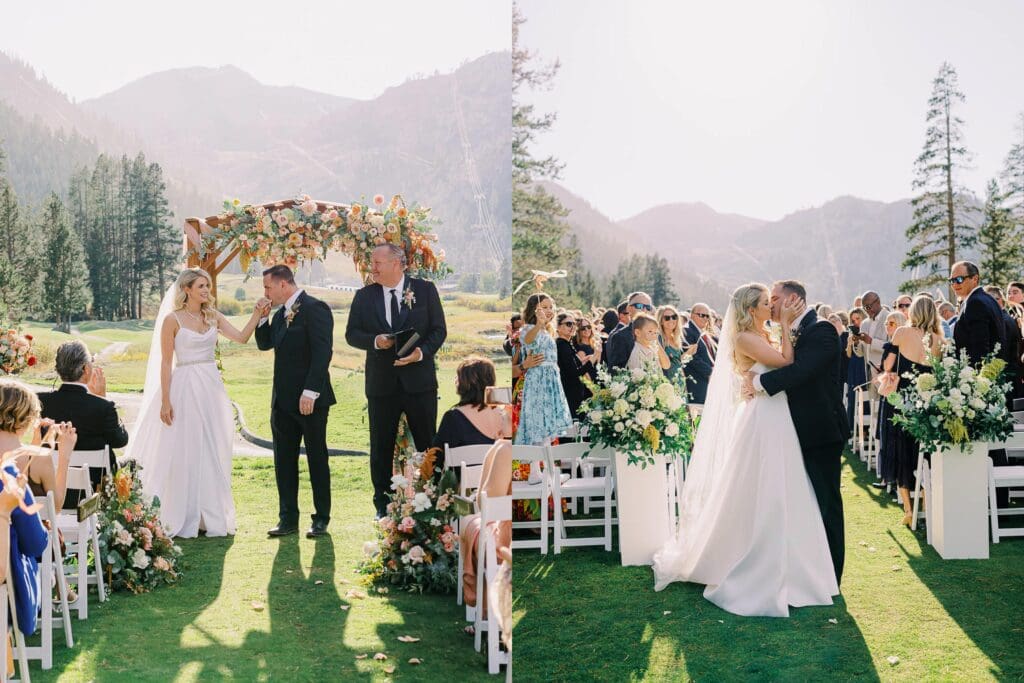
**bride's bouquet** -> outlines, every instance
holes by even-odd
[[[99,520],[99,541],[102,564],[106,567],[108,587],[113,590],[127,589],[135,593],[147,592],[160,585],[175,583],[181,577],[176,565],[181,556],[181,550],[166,533],[159,517],[159,500],[149,501],[143,492],[141,483],[130,467],[122,467],[107,481],[103,493],[104,498]]]
[[[892,421],[901,426],[918,441],[926,452],[934,452],[944,445],[960,445],[974,441],[1002,442],[1013,433],[1013,421],[1006,405],[1006,395],[1010,388],[1008,383],[999,381],[1006,362],[996,357],[996,352],[987,357],[978,371],[971,366],[965,349],[959,355],[948,345],[941,357],[928,357],[933,371],[916,375],[908,373],[903,376],[914,381],[906,388],[892,393],[886,398],[897,409]]]
[[[457,580],[458,536],[453,527],[457,514],[453,504],[456,493],[456,477],[451,470],[446,470],[437,483],[434,479],[437,449],[431,449],[424,453],[412,455],[403,465],[402,472],[392,477],[391,501],[387,506],[387,515],[377,521],[377,539],[363,544],[366,557],[358,568],[372,583],[387,584],[411,591],[449,593],[455,589]]]
[[[639,464],[643,467],[654,463],[654,456],[667,454],[688,455],[692,447],[692,427],[685,398],[685,390],[666,378],[658,366],[651,364],[643,368],[620,369],[611,374],[602,367],[598,374],[598,384],[589,384],[593,395],[582,404],[581,411],[589,428],[589,437],[592,444],[608,447],[625,454],[630,464]]]
[[[33,336],[26,334],[21,334],[17,328],[10,328],[6,325],[0,324],[0,370],[4,374],[13,375],[21,372],[37,363],[37,359],[32,352],[32,346]]]

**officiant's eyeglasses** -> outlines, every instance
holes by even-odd
[[[638,310],[653,311],[653,306],[648,304],[638,302],[630,304],[632,307]]]
[[[955,277],[951,277],[948,279],[949,283],[958,285],[963,284],[964,281],[968,279],[973,276],[957,276]]]

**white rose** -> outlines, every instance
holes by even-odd
[[[665,431],[665,435],[669,437],[673,437],[678,436],[680,431],[678,426],[675,422],[671,422],[666,426]]]
[[[610,387],[610,391],[613,397],[617,399],[624,395],[628,388],[626,384],[621,382],[613,382]]]
[[[622,399],[617,399],[613,405],[613,409],[616,415],[624,415],[628,411],[629,407],[628,403]]]
[[[969,419],[974,419],[976,416],[976,412],[972,409],[967,409],[965,413],[966,417]]]
[[[631,376],[634,381],[639,381],[643,380],[646,375],[646,371],[642,368],[633,368],[631,371]]]
[[[672,411],[676,411],[680,409],[684,403],[683,399],[678,395],[673,395],[667,404],[667,408]]]
[[[423,562],[425,553],[423,549],[418,545],[412,547],[409,551],[408,556],[412,564],[419,564]]]
[[[145,551],[141,548],[138,548],[132,556],[132,560],[133,566],[139,569],[144,569],[149,566],[150,560]]]
[[[600,422],[602,418],[602,411],[591,411],[588,416],[590,422],[595,424]]]
[[[626,397],[628,401],[632,402],[636,402],[638,399],[638,393],[635,391],[631,393]]]
[[[116,532],[116,537],[114,542],[118,544],[123,546],[127,546],[131,545],[133,538],[131,532],[126,529],[122,527]]]
[[[676,394],[675,388],[669,383],[666,382],[659,385],[655,391],[655,395],[660,402],[664,405],[668,405],[670,401]]]
[[[421,512],[432,507],[431,501],[428,495],[423,492],[419,492],[415,496],[412,500],[415,512]]]
[[[374,228],[379,229],[383,228],[385,224],[385,220],[383,216],[374,214],[370,217],[369,222]]]
[[[947,368],[947,369],[952,367],[956,364],[956,360],[950,356],[945,357],[942,362],[943,367]]]
[[[641,395],[640,401],[640,405],[645,408],[652,408],[657,404],[657,400],[653,394],[647,395]]]
[[[442,526],[442,524],[441,520],[435,517],[431,518],[430,522],[431,526],[438,527]]]
[[[617,422],[614,426],[614,431],[617,433],[621,433],[623,432],[625,428],[622,422]]]
[[[985,410],[986,404],[982,399],[978,398],[973,398],[969,403],[970,407],[979,410]]]
[[[980,394],[987,394],[991,389],[991,381],[984,377],[978,377],[976,384],[977,389]]]
[[[653,417],[650,411],[642,409],[637,412],[635,418],[637,424],[644,428],[651,424]]]
[[[404,476],[400,474],[397,474],[391,477],[392,482],[391,487],[392,490],[397,491],[405,489],[410,483],[408,479]]]

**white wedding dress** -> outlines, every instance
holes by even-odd
[[[731,342],[720,347],[690,466],[681,496],[679,524],[675,535],[654,557],[655,590],[661,590],[674,580],[705,584],[704,597],[725,610],[743,616],[789,616],[789,606],[830,605],[838,589],[820,511],[802,460],[802,454],[784,391],[771,397],[761,394],[746,402],[739,400],[739,377],[733,371]],[[758,374],[770,369],[758,363],[751,369]]]
[[[147,391],[125,455],[141,464],[140,477],[146,494],[159,498],[161,519],[170,536],[194,538],[202,528],[208,536],[222,536],[236,532],[235,510],[231,490],[231,468],[234,426],[231,406],[215,360],[215,347],[218,331],[213,326],[202,335],[181,325],[174,339],[175,365],[171,375],[170,397],[173,413],[172,425],[168,426],[160,420],[159,362],[155,363],[156,391],[152,391],[153,377],[147,377]],[[154,363],[151,355],[148,373],[154,373]],[[151,353],[160,354],[158,345]],[[160,335],[158,325],[153,335]]]

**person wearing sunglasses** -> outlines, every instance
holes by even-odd
[[[558,364],[563,391],[571,414],[575,420],[578,415],[579,408],[588,393],[586,388],[581,381],[581,377],[586,374],[586,368],[575,346],[574,340],[577,324],[576,318],[570,313],[558,313],[556,327],[557,337],[556,341]]]
[[[684,347],[682,332],[683,326],[678,310],[669,304],[658,308],[658,317],[659,341],[670,362],[670,366],[665,372],[666,377],[674,380],[682,375],[683,355],[693,355],[697,349],[696,345],[688,344]]]
[[[583,365],[587,376],[593,381],[597,382],[597,366],[600,361],[602,352],[602,341],[600,335],[595,332],[595,326],[600,323],[594,322],[584,316],[580,316],[573,339],[573,343],[580,361]],[[589,394],[589,390],[585,393]]]
[[[1005,308],[1005,302],[1000,288],[994,285],[984,286],[984,291],[990,295],[1000,307],[1005,331],[1006,342],[1001,349],[1003,358],[1007,364],[1005,375],[1011,382],[1012,388],[1008,398],[1008,406],[1012,411],[1014,398],[1024,398],[1024,365],[1021,360],[1021,355],[1024,348],[1021,329],[1018,323]]]
[[[712,333],[712,316],[710,307],[703,303],[696,303],[691,307],[689,324],[683,330],[684,340],[688,347],[694,347],[693,355],[684,372],[689,398],[690,411],[694,414],[700,414],[706,398],[708,385],[713,369],[717,345]]]
[[[633,292],[627,298],[627,313],[630,319],[630,324],[616,331],[610,336],[607,346],[606,361],[610,369],[624,368],[627,363],[632,352],[635,341],[633,323],[640,314],[651,314],[654,310],[651,297],[643,292]]]

